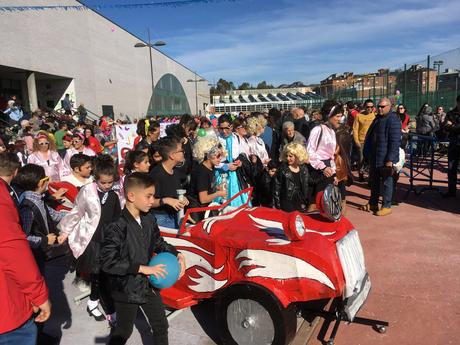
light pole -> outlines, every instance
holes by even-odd
[[[441,60],[437,60],[433,62],[433,67],[436,68],[437,66],[437,74],[436,91],[436,97],[438,104],[439,102],[439,87],[440,69],[441,65],[443,65],[443,61]]]
[[[151,43],[150,30],[151,29],[147,28],[148,38],[148,43],[146,44],[142,42],[139,42],[134,45],[135,48],[139,48],[148,47],[149,49],[150,69],[151,78],[152,98],[151,106],[153,110],[154,90],[154,81],[153,72],[152,51],[152,47],[166,46],[166,42],[162,41],[157,41],[153,44]]]
[[[194,82],[195,84],[195,92],[196,110],[195,115],[198,115],[198,101],[197,84],[199,82],[204,82],[207,80],[200,78],[201,79],[197,79],[197,75],[194,71],[195,77],[194,79],[188,79],[187,82]]]

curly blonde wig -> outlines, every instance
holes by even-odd
[[[219,152],[223,154],[224,153],[219,140],[216,136],[209,134],[203,137],[199,137],[193,147],[193,156],[195,160],[201,163],[206,159],[208,155],[214,155]]]
[[[286,162],[287,160],[287,155],[290,154],[296,157],[298,165],[299,164],[303,164],[308,162],[308,158],[309,158],[305,147],[299,143],[293,142],[284,146],[283,150],[281,154],[281,161]]]
[[[267,123],[267,119],[263,116],[265,115],[260,115],[257,117],[259,121],[259,123],[262,129],[266,127]]]
[[[255,135],[257,136],[260,132],[262,127],[261,127],[259,119],[256,117],[251,117],[247,119],[246,130],[249,135]]]

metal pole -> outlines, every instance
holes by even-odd
[[[376,101],[375,86],[375,75],[374,73],[373,80],[373,97],[374,105]]]
[[[389,70],[387,70],[386,77],[386,97],[388,98],[390,93],[388,92],[390,91],[389,88]]]
[[[152,92],[150,103],[150,107],[152,114],[148,114],[151,115],[153,115],[154,109],[154,82],[153,71],[152,52],[152,46],[151,41],[150,30],[151,29],[147,28],[148,34],[148,43],[149,47],[148,48],[149,52],[150,66],[151,82]]]
[[[439,63],[438,62],[437,67],[438,67],[436,83],[436,100],[438,104],[436,106],[440,105],[439,104],[439,86],[440,70],[441,64]]]
[[[197,75],[195,71],[195,89],[196,107],[196,111],[195,115],[198,115],[198,101],[197,86],[198,81],[197,80]]]
[[[406,91],[407,83],[407,66],[408,65],[404,64],[404,81],[403,88],[404,86],[403,93],[403,102],[407,107],[406,100],[406,95],[407,89]]]
[[[457,74],[456,79],[455,88],[455,92],[454,97],[458,96],[457,95],[458,89],[458,80],[459,74]]]
[[[430,55],[428,55],[427,58],[427,66],[426,81],[425,79],[426,85],[425,89],[426,93],[426,102],[429,103],[429,85],[430,67]]]

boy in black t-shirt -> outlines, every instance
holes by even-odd
[[[228,192],[221,187],[223,186],[217,186],[216,183],[214,168],[221,163],[222,157],[221,148],[217,145],[209,150],[204,156],[205,159],[196,168],[192,173],[191,180],[191,194],[195,197],[202,207],[209,205],[213,200],[219,197],[226,197]]]
[[[190,203],[184,195],[179,200],[178,190],[182,189],[180,178],[180,173],[174,168],[184,162],[184,150],[180,141],[172,137],[165,137],[160,140],[159,145],[159,152],[162,157],[162,162],[155,167],[150,173],[155,182],[155,199],[153,205],[153,213],[157,220],[158,225],[171,228],[178,228],[178,212]]]

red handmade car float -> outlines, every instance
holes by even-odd
[[[319,199],[324,201],[322,209],[323,213],[303,214],[296,212],[288,213],[275,209],[260,207],[251,207],[247,204],[235,209],[228,209],[226,205],[188,210],[180,230],[161,228],[162,234],[167,242],[175,246],[186,257],[187,269],[185,275],[172,287],[161,291],[166,306],[179,309],[193,306],[204,299],[217,298],[217,319],[224,344],[288,344],[296,330],[296,305],[302,302],[326,299],[341,299],[337,325],[342,320],[353,321],[356,314],[367,298],[371,285],[365,266],[363,253],[358,233],[347,219],[338,217],[340,196],[334,188],[330,188]],[[219,215],[208,217],[194,225],[186,223],[191,213],[220,210]],[[371,324],[380,325],[381,332],[388,323],[377,321]]]

